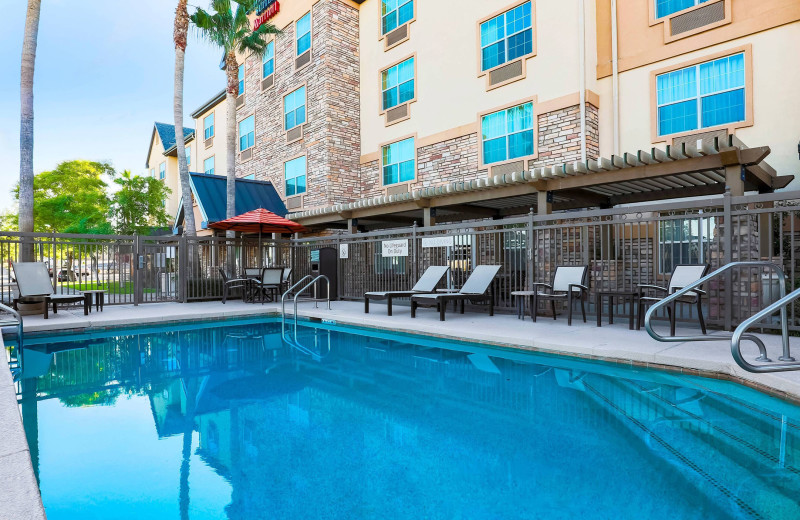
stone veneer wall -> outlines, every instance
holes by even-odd
[[[417,148],[417,172],[415,181],[409,183],[409,191],[420,188],[436,186],[453,182],[471,180],[488,176],[488,168],[479,169],[479,138],[477,132]],[[530,161],[528,167],[532,168],[572,161],[580,160],[580,114],[579,105],[538,115],[538,158]],[[380,160],[361,164],[362,191],[360,196],[365,197],[382,195],[384,191],[380,171]],[[589,157],[597,157],[599,153],[598,109],[587,103],[587,153]]]
[[[359,163],[360,151],[358,10],[338,0],[320,0],[312,8],[312,55],[310,64],[294,71],[294,24],[289,24],[276,40],[274,85],[265,91],[261,90],[262,66],[260,58],[249,56],[245,63],[245,101],[237,113],[237,122],[255,113],[255,146],[252,159],[240,163],[237,153],[237,177],[255,174],[255,179],[271,181],[281,195],[284,191],[283,165],[286,161],[306,153],[308,166],[307,187],[303,207],[308,208],[350,201],[359,197]],[[304,139],[287,145],[283,122],[283,97],[304,84],[306,88],[307,98]]]

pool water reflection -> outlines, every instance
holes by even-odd
[[[724,382],[414,337],[308,324],[299,328],[297,349],[282,342],[279,323],[263,321],[107,332],[98,335],[42,339],[25,351],[19,392],[26,432],[49,519],[448,518],[605,518],[692,519],[743,518],[795,519],[800,517],[800,410],[788,404]]]

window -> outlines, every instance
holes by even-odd
[[[249,174],[249,175],[242,177],[242,179],[247,180],[255,180],[255,174]]]
[[[527,2],[481,24],[480,29],[482,70],[486,71],[507,62],[533,52],[532,31],[531,2]]]
[[[273,74],[274,72],[274,67],[275,63],[274,58],[274,41],[272,41],[267,44],[266,48],[265,53],[262,60],[262,77],[265,78]]]
[[[163,180],[166,176],[166,162],[162,162],[159,166],[159,179]]]
[[[706,128],[745,120],[745,76],[744,53],[734,55],[659,75],[656,77],[658,121],[658,135],[664,135]]]
[[[243,151],[254,146],[254,116],[250,116],[239,123],[239,151]]]
[[[243,96],[245,87],[244,76],[244,64],[243,64],[239,66],[238,71],[238,94]]]
[[[307,173],[306,164],[306,156],[302,156],[284,163],[285,189],[285,194],[287,197],[300,194],[306,192],[306,177]]]
[[[191,148],[190,146],[186,146],[185,149],[185,153],[187,166],[190,166],[191,164]]]
[[[520,105],[483,116],[481,120],[483,155],[483,164],[489,164],[521,157],[533,155],[534,149],[533,114],[532,102]]]
[[[383,184],[387,185],[414,180],[415,176],[415,152],[414,139],[411,138],[382,147]]]
[[[382,0],[382,33],[385,34],[404,24],[413,18],[414,15],[413,0]]]
[[[709,0],[655,0],[656,4],[656,18],[660,18],[681,11],[708,1]]]
[[[210,175],[214,175],[215,173],[215,156],[211,156],[211,157],[205,159],[204,162],[204,173]]]
[[[297,56],[299,56],[311,48],[311,13],[309,12],[297,21],[296,27],[297,31],[297,38],[296,45]]]
[[[151,169],[150,172],[150,176],[153,178],[155,178],[155,169]]]
[[[383,109],[386,110],[390,108],[403,103],[414,98],[414,58],[412,57],[382,72],[382,76],[381,80],[383,97]]]
[[[306,88],[304,86],[285,96],[284,103],[285,130],[289,130],[306,122]]]
[[[705,263],[708,251],[716,226],[716,218],[706,218],[681,219],[661,221],[659,227],[659,273],[669,273],[673,271],[676,265]]]
[[[204,118],[204,139],[208,139],[214,136],[214,112]]]

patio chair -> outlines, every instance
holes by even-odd
[[[274,301],[281,288],[283,281],[283,268],[268,268],[262,269],[260,279],[254,280],[253,285],[255,292],[259,297],[263,305],[268,296],[270,301]]]
[[[48,312],[50,304],[52,304],[54,314],[56,314],[58,304],[82,302],[84,307],[84,315],[88,315],[91,302],[91,295],[81,291],[77,293],[65,294],[56,294],[46,264],[42,262],[11,262],[17,283],[19,296],[13,300],[13,305],[16,310],[19,303],[26,303],[40,300],[44,300],[44,319],[49,319]]]
[[[566,301],[568,310],[568,325],[571,326],[572,320],[573,303],[576,297],[580,302],[583,322],[587,322],[585,308],[584,297],[588,295],[588,288],[586,280],[588,273],[588,265],[579,266],[557,266],[551,283],[533,283],[531,314],[532,321],[536,322],[538,303],[539,299],[550,300],[552,314],[555,321],[556,317],[555,301]]]
[[[284,268],[281,286],[281,292],[288,290],[290,285],[291,275],[293,268],[289,267],[290,268]]]
[[[674,268],[666,287],[647,284],[639,285],[637,330],[640,330],[644,322],[644,312],[647,306],[652,305],[698,280],[706,275],[710,268],[710,264],[678,264]],[[702,309],[702,296],[707,293],[699,288],[695,288],[690,292],[679,298],[666,308],[670,322],[670,334],[674,337],[676,326],[676,303],[696,305],[700,327],[703,335],[707,334],[707,331]],[[655,293],[661,294],[658,297]]]
[[[483,265],[475,268],[458,293],[443,293],[419,294],[411,296],[411,318],[415,317],[417,307],[437,307],[440,314],[440,321],[445,321],[445,312],[448,302],[460,302],[460,313],[464,314],[464,302],[468,300],[472,302],[489,300],[489,315],[494,316],[494,295],[493,282],[502,266],[494,265]]]
[[[218,267],[219,272],[223,282],[223,290],[222,303],[225,304],[232,289],[242,288],[243,300],[246,300],[247,294],[252,280],[248,278],[230,278],[222,267]]]
[[[369,306],[370,300],[387,300],[387,315],[392,317],[392,300],[395,298],[408,298],[416,294],[421,294],[432,293],[449,269],[449,266],[429,266],[410,291],[398,291],[368,292],[364,294],[365,304],[365,313],[369,313]]]

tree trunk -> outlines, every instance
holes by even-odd
[[[189,174],[185,151],[185,141],[183,129],[183,110],[184,64],[189,18],[187,8],[187,0],[179,0],[175,15],[174,30],[175,53],[174,92],[174,116],[181,196],[184,213],[184,235],[196,236],[196,227],[193,210],[193,205],[189,179]],[[199,142],[199,138],[196,134],[195,143]]]
[[[230,218],[235,216],[235,185],[236,175],[235,171],[237,134],[236,100],[238,96],[238,65],[236,61],[235,53],[231,52],[226,56],[227,88],[226,100],[227,108],[227,132],[226,141],[227,155],[226,172],[227,180],[226,203],[226,218]],[[229,231],[227,233],[228,238],[235,238],[235,232]]]
[[[18,226],[20,232],[33,232],[34,228],[33,201],[33,156],[34,134],[33,86],[35,61],[41,5],[41,0],[29,0],[26,18],[21,65],[21,85],[20,89],[21,101],[20,154],[20,174]],[[24,239],[19,256],[21,261],[34,261],[34,256],[32,239]]]

